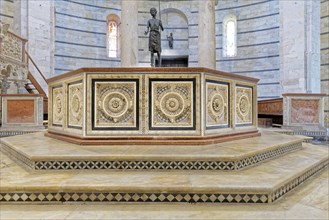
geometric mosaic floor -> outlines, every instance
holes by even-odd
[[[106,202],[115,203],[142,203],[146,202],[157,203],[249,203],[271,203],[276,201],[284,195],[307,181],[320,172],[327,169],[329,158],[329,152],[327,147],[304,143],[301,149],[288,152],[241,170],[230,171],[226,170],[126,170],[109,170],[105,169],[60,171],[56,170],[34,170],[23,168],[15,163],[8,156],[1,154],[1,180],[0,203],[35,203],[50,204],[81,203],[89,202],[98,203]],[[276,139],[278,134],[268,133],[262,137],[268,136],[269,141],[272,134]],[[241,151],[245,150],[241,145]]]

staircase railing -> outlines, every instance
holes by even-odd
[[[48,82],[44,75],[41,71],[40,69],[31,57],[27,51],[25,53],[26,55],[26,59],[28,71],[28,75],[27,77],[33,85],[38,92],[38,93],[43,95],[44,99],[43,103],[44,107],[44,114],[47,115],[48,113],[48,98],[46,93],[40,84],[33,75],[30,70],[29,64],[31,62],[33,66],[37,71],[41,77],[46,83],[48,86]],[[29,86],[26,86],[26,89],[29,89]]]
[[[47,96],[41,85],[40,85],[36,79],[30,71],[29,64],[31,63],[29,62],[30,60],[33,65],[33,66],[37,71],[43,80],[48,84],[47,80],[44,75],[41,71],[37,65],[31,57],[27,51],[25,52],[26,56],[26,60],[28,68],[28,78],[37,90],[38,92],[46,97],[48,97]]]

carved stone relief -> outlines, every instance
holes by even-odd
[[[0,46],[1,50],[0,57],[0,88],[2,94],[20,94],[24,93],[25,89],[24,90],[24,85],[27,81],[27,74],[28,72],[26,64],[23,59],[23,49],[26,41],[22,39],[9,32],[8,31],[9,25],[4,23],[0,22],[0,41],[1,45]]]
[[[104,81],[95,81],[94,88],[95,88],[94,95],[94,101],[95,99],[93,126],[95,130],[103,128],[113,130],[120,128],[124,128],[137,129],[138,127],[138,80],[108,80]]]
[[[53,116],[53,124],[63,126],[64,120],[64,96],[63,87],[56,87],[58,88],[53,88],[52,92],[53,102],[52,110]]]
[[[68,126],[78,127],[82,127],[83,123],[83,108],[84,104],[83,97],[83,84],[81,83],[72,83],[68,85],[69,96],[68,94],[69,99],[68,114]]]
[[[252,105],[253,107],[252,92],[252,88],[250,87],[240,86],[236,86],[236,125],[252,124],[252,118],[253,112]]]
[[[150,80],[152,90],[151,97],[151,104],[152,108],[151,119],[151,124],[150,129],[165,128],[177,128],[181,129],[185,127],[186,128],[193,128],[195,122],[194,111],[194,101],[195,91],[193,91],[195,81],[180,81]]]
[[[229,84],[227,83],[213,82],[207,82],[206,85],[207,96],[206,111],[206,125],[207,129],[224,127],[228,127],[229,125],[229,97],[228,99]]]

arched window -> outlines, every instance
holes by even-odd
[[[108,56],[111,57],[117,57],[118,51],[118,30],[116,22],[112,21],[111,21],[109,22],[108,23]]]
[[[223,21],[223,57],[235,57],[237,54],[237,20],[235,15],[229,15],[225,17]]]
[[[107,37],[106,41],[107,49],[107,56],[111,58],[117,58],[119,57],[120,45],[120,30],[119,28],[120,20],[118,16],[113,14],[111,14],[107,16]]]

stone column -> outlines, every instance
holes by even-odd
[[[136,67],[138,64],[138,1],[122,0],[121,7],[121,15],[122,21],[120,26],[121,30],[121,67]]]
[[[215,39],[216,41],[215,34],[215,0],[206,0],[204,1],[199,1],[199,16],[198,20],[199,26],[198,24],[199,29],[198,34],[199,34],[198,47],[198,62],[200,67],[205,67],[215,69],[216,67],[216,44]]]
[[[320,1],[302,1],[297,0],[293,1],[279,1],[280,7],[280,74],[282,89],[282,93],[319,93],[320,91]]]

